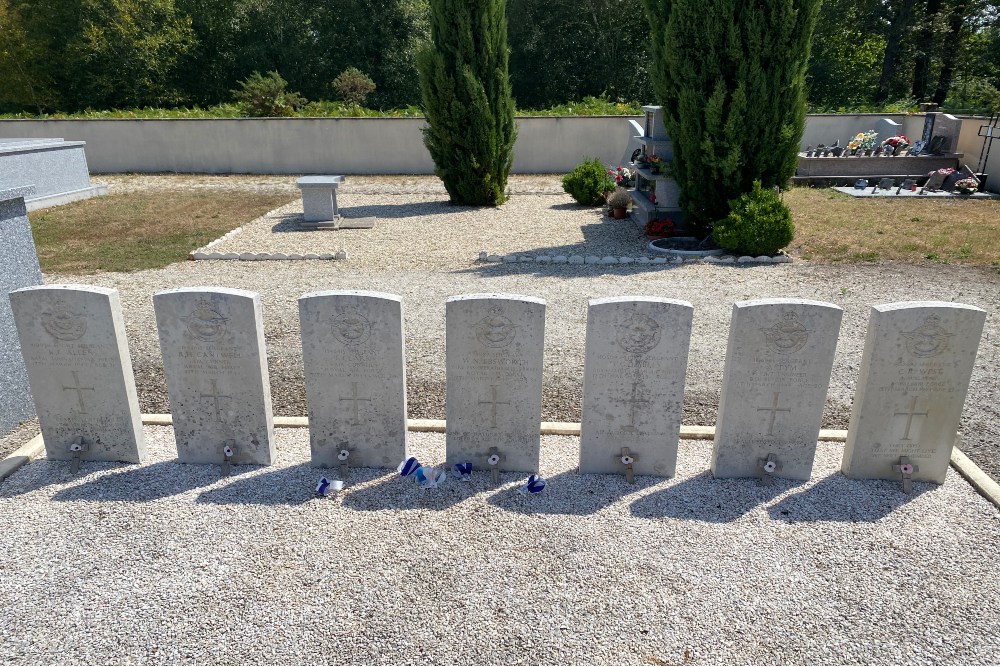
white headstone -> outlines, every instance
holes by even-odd
[[[872,308],[842,466],[843,473],[851,478],[900,479],[900,472],[893,469],[902,457],[908,457],[917,468],[912,475],[912,480],[944,483],[986,316],[985,310],[963,304],[930,301],[881,304]]]
[[[534,473],[538,471],[540,440],[542,375],[545,301],[533,297],[493,294],[478,294],[450,297],[446,303],[447,459],[449,467],[457,463],[472,463],[476,469],[486,469],[490,448],[496,447],[501,458],[499,469]]]
[[[880,118],[875,124],[873,129],[877,134],[877,141],[880,143],[894,136],[898,136],[903,134],[903,128],[902,124],[891,119],[887,118]]]
[[[406,393],[402,300],[399,296],[382,293],[355,291],[324,291],[305,294],[299,300],[299,308],[313,466],[334,467],[343,462],[338,458],[343,449],[349,450],[350,466],[394,467],[407,456]]]
[[[623,473],[624,469],[621,459],[624,446],[628,448],[635,474],[674,476],[693,313],[693,306],[687,302],[655,297],[617,297],[591,300],[588,311],[583,404],[580,445],[580,473]]]
[[[718,478],[759,476],[768,457],[773,454],[777,466],[773,476],[806,481],[810,478],[842,317],[842,309],[830,303],[798,299],[761,299],[734,303],[712,459],[712,474]]]
[[[139,463],[145,458],[141,417],[118,292],[113,289],[76,285],[51,285],[24,288],[10,293],[11,304],[48,459],[71,459],[70,444],[80,437],[85,450],[78,455],[82,461],[120,461]]]
[[[163,291],[154,295],[153,300],[178,452],[179,461],[187,463],[220,463],[224,460],[223,449],[227,444],[235,451],[230,461],[236,464],[272,464],[274,456],[273,422],[260,301],[258,294],[242,290],[196,287]]]

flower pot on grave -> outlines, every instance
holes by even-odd
[[[613,217],[616,219],[622,219],[626,217],[627,212],[625,208],[615,208],[613,211]]]

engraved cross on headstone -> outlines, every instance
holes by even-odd
[[[900,473],[904,492],[908,494],[912,492],[912,474],[919,471],[919,467],[915,464],[911,463],[907,456],[900,456],[898,464],[893,464],[893,470]]]
[[[760,482],[763,486],[772,484],[774,475],[781,470],[782,466],[774,453],[768,453],[767,457],[763,459],[759,459],[757,466],[761,472],[760,477]]]
[[[633,464],[640,458],[634,453],[632,453],[628,447],[622,447],[620,455],[614,457],[625,467],[626,480],[628,484],[634,484],[634,471]]]
[[[501,454],[497,447],[490,447],[487,453],[487,463],[490,468],[492,477],[492,482],[494,486],[499,485],[500,481],[500,463],[506,460],[506,455]]]
[[[352,397],[339,397],[339,402],[348,401],[353,401],[353,418],[352,425],[361,425],[358,402],[371,402],[372,399],[360,397],[358,393],[358,382],[355,381],[351,383],[352,387]]]
[[[76,391],[80,414],[88,414],[83,399],[83,391],[95,391],[95,387],[83,387],[78,377],[78,371],[71,371],[75,386],[63,386],[63,391]]]
[[[231,461],[236,453],[235,440],[226,440],[222,448],[223,458],[222,468],[221,472],[222,476],[227,476],[230,474],[231,466]]]
[[[630,397],[622,400],[630,405],[630,423],[622,428],[623,431],[635,431],[636,414],[637,404],[649,403],[649,400],[638,398],[638,388],[641,383],[639,382],[633,382]]]
[[[918,396],[913,396],[908,412],[895,412],[893,416],[906,416],[907,418],[904,434],[901,440],[906,441],[910,441],[910,433],[913,417],[917,416],[926,417],[928,416],[928,412],[916,412],[916,405],[918,400]]]
[[[770,412],[769,428],[766,435],[773,436],[773,430],[777,412],[791,412],[791,408],[778,408],[779,397],[781,392],[773,392],[773,397],[772,406],[768,407],[761,407],[757,408],[757,412]]]
[[[211,399],[213,403],[214,411],[216,419],[221,420],[223,419],[221,408],[220,400],[232,400],[232,395],[223,395],[218,388],[218,381],[215,379],[210,379],[211,393],[207,394],[203,393],[199,395],[200,400]]]
[[[497,429],[497,405],[510,405],[510,401],[498,401],[498,385],[490,385],[491,389],[491,400],[482,401],[484,400],[477,401],[479,405],[491,405],[492,410],[491,417],[491,429]]]
[[[89,447],[84,441],[81,436],[77,436],[68,447],[68,449],[72,454],[71,474],[76,474],[79,472],[81,461],[81,457],[84,452],[88,451]]]

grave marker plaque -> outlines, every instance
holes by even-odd
[[[145,456],[141,419],[119,297],[117,290],[79,285],[50,285],[24,288],[10,293],[10,300],[48,458],[64,460],[141,462]]]
[[[616,297],[590,300],[588,312],[580,450],[580,472],[673,476],[675,472],[685,378],[694,307],[687,302],[655,297]]]
[[[797,299],[760,299],[734,303],[724,370],[722,391],[712,459],[712,472],[718,478],[759,476],[766,462],[773,464],[763,471],[773,476],[803,480],[810,478],[842,317],[842,309],[830,303]]]
[[[872,308],[842,466],[843,473],[851,478],[900,480],[900,465],[913,465],[911,480],[944,483],[986,316],[985,310],[962,304],[930,301],[881,304]]]
[[[214,464],[272,464],[274,456],[273,418],[259,295],[252,292],[230,289],[197,287],[163,291],[154,295],[153,300],[177,446],[179,462]]]
[[[545,301],[537,298],[513,295],[478,294],[450,297],[446,303],[447,423],[447,461],[449,469],[457,463],[472,463],[477,470],[488,470],[490,456],[499,456],[498,469],[533,473],[538,471],[540,439],[542,373]]]
[[[312,464],[318,467],[350,466],[393,467],[407,458],[406,391],[402,300],[398,295],[358,291],[323,291],[303,295],[299,300],[305,382],[308,405]]]

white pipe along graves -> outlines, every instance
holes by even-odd
[[[872,311],[841,469],[849,478],[943,483],[954,448],[959,421],[986,316],[982,309],[957,303],[916,301],[877,305]],[[809,479],[817,440],[837,437],[819,428],[840,326],[841,309],[834,304],[796,299],[760,299],[734,303],[711,466],[714,476]],[[78,285],[56,285],[15,290],[11,300],[48,459],[141,462],[146,458],[131,366],[117,290]],[[679,438],[709,435],[710,429],[680,427],[681,399],[691,333],[692,305],[649,296],[593,300],[589,303],[580,448],[580,472],[673,476]],[[180,462],[271,465],[274,457],[273,418],[259,296],[253,292],[202,286],[156,293],[154,304]],[[440,427],[439,423],[406,422],[403,305],[398,295],[355,291],[306,293],[299,301],[309,418],[293,424],[309,426],[313,467],[354,465],[390,468],[408,456],[407,427]],[[538,474],[545,301],[528,295],[476,294],[451,297],[446,304],[447,464],[471,463],[475,469]]]

